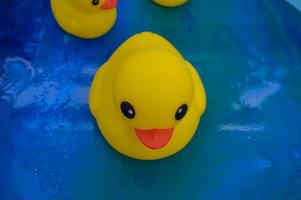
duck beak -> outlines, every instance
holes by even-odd
[[[169,128],[171,129],[155,129],[145,130],[135,129],[136,134],[140,141],[146,146],[151,149],[159,149],[164,147],[170,140],[172,136],[174,128]]]
[[[100,8],[101,9],[112,9],[116,7],[117,5],[117,0],[105,0],[105,1]]]

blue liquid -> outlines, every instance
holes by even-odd
[[[48,1],[13,0],[0,2],[1,29],[0,33],[0,199],[28,199],[32,200],[63,199],[173,199],[301,199],[301,49],[301,13],[285,1],[270,0],[264,1],[257,0],[249,1],[233,0],[225,1],[207,0],[203,1],[193,0],[180,8],[168,9],[157,6],[149,0],[119,1],[118,12],[118,21],[110,33],[96,40],[82,40],[69,35],[58,27],[52,15]],[[171,41],[177,48],[197,69],[203,80],[207,92],[208,106],[194,138],[184,150],[174,156],[158,161],[139,161],[122,156],[112,149],[102,137],[88,108],[88,96],[90,84],[95,72],[124,40],[134,34],[143,31],[151,31],[159,33]]]

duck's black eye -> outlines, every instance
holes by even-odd
[[[176,112],[175,116],[176,120],[181,120],[185,115],[188,109],[188,106],[185,104],[184,104],[180,106]]]
[[[133,106],[129,103],[124,101],[124,102],[121,103],[120,107],[122,112],[127,118],[132,119],[135,117],[135,111]]]
[[[99,4],[99,0],[92,0],[92,4],[95,6]]]

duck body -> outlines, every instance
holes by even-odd
[[[78,37],[83,38],[90,39],[102,36],[106,33],[112,28],[115,23],[117,16],[116,6],[117,0],[104,0],[100,1],[96,0],[91,1],[87,0],[51,0],[51,7],[55,18],[58,23],[62,29],[71,34]]]
[[[89,103],[91,112],[96,119],[99,127],[104,137],[114,149],[123,154],[133,158],[145,160],[151,160],[163,158],[173,154],[184,148],[191,139],[199,123],[200,118],[205,109],[206,103],[205,91],[202,83],[197,73],[190,63],[186,61],[178,51],[164,38],[156,34],[148,32],[144,32],[133,36],[127,40],[118,48],[104,65],[100,67],[95,76],[91,86]]]
[[[189,1],[187,0],[153,0],[156,4],[166,7],[176,7],[184,4]]]

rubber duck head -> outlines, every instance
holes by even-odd
[[[149,148],[154,149],[159,149],[165,146],[170,140],[173,134],[175,128],[185,116],[189,109],[193,96],[193,83],[191,75],[182,58],[164,50],[154,49],[142,51],[131,56],[124,61],[119,69],[113,85],[113,93],[115,105],[128,128],[135,132],[140,141]]]
[[[79,9],[84,10],[88,12],[99,12],[101,10],[105,10],[112,9],[116,8],[117,4],[117,0],[74,0],[75,4]]]

